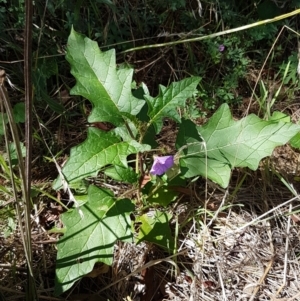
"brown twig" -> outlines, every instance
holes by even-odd
[[[31,203],[30,195],[31,187],[31,170],[32,148],[32,111],[33,107],[32,102],[32,21],[33,9],[32,0],[26,0],[25,5],[25,32],[24,55],[24,72],[25,94],[25,112],[26,116],[25,127],[26,154],[25,163],[25,179],[23,179],[24,187],[25,219],[24,217],[25,222],[26,236],[25,240],[27,245],[25,246],[28,250],[29,258],[28,266],[32,265],[31,238],[31,215],[30,217]],[[35,284],[35,280],[32,272],[28,274],[26,300],[37,300],[37,290]]]

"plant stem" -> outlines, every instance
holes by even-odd
[[[262,25],[263,25],[275,22],[291,17],[300,13],[300,8],[289,13],[281,15],[271,19],[268,19],[260,21],[254,23],[223,31],[200,37],[181,40],[164,43],[148,45],[141,46],[128,49],[120,53],[125,53],[146,49],[163,47],[192,42],[213,38],[224,35],[230,34],[236,32],[245,30]]]

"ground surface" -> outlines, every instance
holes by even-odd
[[[54,243],[60,235],[47,232],[54,224],[60,225],[60,215],[64,209],[58,204],[51,201],[37,208],[38,216],[32,221],[33,231],[34,265],[37,276],[36,282],[41,299],[50,300],[137,300],[145,301],[172,300],[269,300],[275,301],[300,300],[299,258],[300,248],[300,228],[298,171],[299,153],[287,145],[276,149],[271,158],[263,161],[258,171],[234,170],[230,187],[226,190],[220,189],[212,183],[199,179],[184,190],[179,200],[169,209],[176,213],[177,219],[173,221],[172,228],[178,222],[180,231],[178,235],[177,254],[167,254],[154,245],[144,243],[137,245],[126,243],[118,243],[115,247],[115,258],[112,268],[98,263],[92,272],[76,284],[73,289],[59,299],[52,296],[54,282],[56,249]],[[2,300],[24,300],[25,262],[21,239],[17,232],[7,238],[1,237],[0,259],[1,279],[0,290],[3,296]],[[162,134],[161,139],[169,147],[172,143],[172,136]],[[174,125],[170,124],[167,128],[169,132]],[[297,115],[297,105],[293,115]],[[283,185],[282,176],[287,184]]]

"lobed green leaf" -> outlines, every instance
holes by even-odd
[[[76,84],[71,90],[71,95],[80,95],[86,98],[93,103],[94,107],[88,119],[89,122],[109,122],[117,126],[124,124],[124,117],[129,118],[139,113],[145,101],[134,97],[131,92],[131,88],[133,69],[125,68],[117,69],[115,55],[115,50],[110,50],[103,53],[99,48],[97,43],[78,33],[73,28],[68,40],[66,60],[71,64],[71,73],[76,79]]]
[[[171,214],[165,212],[155,211],[150,214],[145,214],[141,216],[137,217],[136,222],[141,223],[138,234],[137,238],[137,243],[144,241],[152,242],[162,247],[171,251],[171,253],[174,249],[174,239],[171,233],[170,227],[169,226],[169,222],[172,216]]]
[[[160,132],[163,122],[163,118],[171,118],[176,121],[180,123],[180,117],[176,109],[178,107],[184,107],[187,98],[192,97],[195,92],[200,79],[199,77],[189,77],[191,78],[184,79],[179,82],[174,82],[167,88],[161,85],[160,84],[159,95],[154,98],[149,95],[144,95],[147,102],[148,108],[148,115],[150,118],[149,125],[153,124],[155,128],[156,133]]]
[[[70,158],[64,166],[62,170],[65,178],[68,183],[77,182],[84,178],[91,176],[96,176],[101,168],[110,164],[127,167],[127,156],[140,152],[142,152],[150,149],[150,146],[140,144],[134,140],[127,142],[128,141],[123,141],[112,132],[104,132],[91,126],[88,130],[88,137],[83,143],[71,149]],[[59,189],[62,185],[61,180],[59,177],[53,184],[53,189]]]
[[[199,175],[209,178],[225,188],[229,183],[231,171],[234,167],[248,167],[253,170],[257,169],[261,159],[270,155],[275,147],[286,143],[300,131],[300,125],[285,122],[269,120],[269,121],[263,120],[252,114],[238,121],[234,121],[229,108],[227,104],[223,104],[211,118],[206,125],[198,127],[190,121],[186,121],[181,124],[177,140],[177,148],[187,145],[180,155],[180,163],[185,177],[191,177]]]
[[[103,189],[100,189],[94,186],[90,186],[88,190],[88,200],[81,208],[84,217],[81,217],[75,209],[62,214],[62,221],[65,227],[65,231],[57,246],[58,250],[56,268],[56,273],[55,294],[58,295],[66,291],[78,280],[85,275],[91,272],[96,262],[102,262],[108,265],[112,265],[114,244],[118,240],[130,242],[133,240],[131,225],[130,213],[134,210],[134,206],[131,201],[127,199],[119,200],[114,199],[111,193]]]

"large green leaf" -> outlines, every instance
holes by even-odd
[[[70,184],[78,181],[89,176],[96,176],[99,170],[106,165],[112,164],[127,167],[127,156],[138,152],[142,152],[151,148],[147,145],[142,145],[133,140],[129,142],[123,141],[112,132],[104,132],[91,126],[88,130],[88,138],[81,144],[72,148],[69,159],[62,169],[66,181]],[[53,183],[53,189],[60,189],[62,184],[60,178]]]
[[[136,218],[136,223],[141,223],[137,237],[136,236],[137,243],[144,241],[152,242],[158,245],[171,251],[174,251],[174,239],[171,233],[170,227],[169,226],[169,222],[172,216],[171,214],[165,212],[155,211],[143,215]]]
[[[146,201],[148,204],[161,206],[166,207],[172,202],[176,200],[178,196],[178,188],[185,186],[186,180],[180,177],[176,177],[178,173],[179,169],[175,163],[172,168],[171,168],[166,172],[166,176],[167,175],[175,176],[171,181],[165,182],[161,177],[156,177],[156,181],[154,184],[152,181],[147,183],[143,188],[143,193],[146,197]]]
[[[65,233],[58,243],[57,264],[56,275],[55,294],[58,295],[69,289],[73,284],[83,276],[90,272],[96,262],[102,262],[108,265],[112,265],[113,255],[113,250],[115,242],[119,240],[132,242],[133,238],[131,228],[131,224],[130,213],[134,210],[134,206],[131,201],[126,199],[116,201],[111,194],[105,190],[90,185],[88,192],[88,200],[81,208],[83,215],[82,219],[76,209],[62,214],[62,221],[66,229]]]
[[[71,66],[71,73],[76,79],[76,85],[71,89],[71,94],[76,95],[80,95],[86,98],[93,103],[94,107],[88,120],[90,122],[109,122],[117,126],[123,125],[125,116],[128,118],[137,114],[145,103],[145,101],[134,97],[131,92],[131,88],[133,69],[117,69],[116,65],[115,50],[110,50],[102,53],[97,44],[97,43],[84,36],[79,34],[72,29],[68,41],[66,58]]]
[[[149,126],[151,123],[155,127],[156,133],[160,132],[163,123],[163,118],[169,117],[173,119],[178,122],[180,122],[180,117],[176,110],[177,107],[183,107],[187,98],[192,97],[200,80],[200,77],[192,77],[179,81],[181,82],[173,82],[169,87],[165,87],[160,84],[159,91],[159,95],[154,98],[149,95],[144,95],[148,105],[148,116],[150,117]]]
[[[184,121],[180,127],[177,140],[177,148],[186,147],[181,149],[180,160],[181,169],[185,177],[192,177],[198,175],[206,176],[223,187],[227,187],[229,183],[231,170],[235,167],[248,167],[253,170],[257,169],[261,159],[270,155],[275,147],[286,143],[300,131],[300,126],[295,124],[276,121],[265,121],[252,114],[238,121],[234,121],[228,106],[224,103],[210,119],[206,125],[198,127],[189,120]]]

